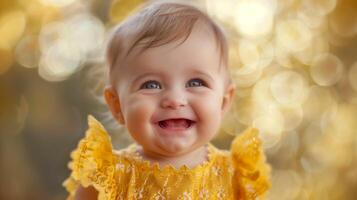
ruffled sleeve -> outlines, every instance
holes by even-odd
[[[236,137],[232,143],[231,148],[231,152],[234,169],[233,185],[234,189],[234,194],[235,198],[240,200],[245,199],[263,199],[266,192],[270,187],[270,183],[269,179],[271,168],[267,163],[262,148],[262,142],[258,136],[258,130],[254,128],[249,128],[244,132],[240,135]]]
[[[68,200],[74,199],[73,198],[77,189],[81,185],[84,187],[92,186],[99,192],[98,196],[98,200],[111,199],[116,196],[114,187],[117,183],[114,177],[115,169],[115,157],[113,153],[111,141],[110,137],[104,128],[93,116],[89,115],[88,118],[88,123],[89,127],[84,138],[81,139],[77,147],[71,154],[72,161],[68,164],[71,171],[70,177],[64,181],[63,185],[69,193]]]

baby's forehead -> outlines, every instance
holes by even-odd
[[[216,47],[210,47],[215,49],[219,49],[221,62],[227,64],[228,54],[228,47],[225,36],[223,32],[218,25],[213,22],[207,15],[198,9],[192,6],[172,3],[164,3],[151,6],[144,9],[137,14],[131,17],[119,26],[114,33],[112,38],[109,42],[107,54],[108,63],[111,71],[115,68],[120,68],[121,64],[130,57],[134,57],[147,50],[167,44],[179,44],[186,41],[194,30],[201,32],[201,37],[205,38],[209,37],[208,43],[215,43]]]

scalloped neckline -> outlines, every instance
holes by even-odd
[[[138,164],[145,167],[145,168],[154,169],[160,171],[171,171],[175,172],[190,171],[194,171],[198,170],[203,169],[212,164],[215,158],[215,147],[210,143],[209,143],[205,145],[207,154],[206,155],[207,160],[203,162],[196,166],[191,168],[186,165],[182,165],[181,167],[177,168],[173,166],[170,164],[168,164],[164,166],[160,166],[159,163],[155,162],[156,163],[150,162],[150,161],[143,158],[138,151],[138,145],[134,143],[127,148],[127,151],[130,155],[132,159],[133,160]]]

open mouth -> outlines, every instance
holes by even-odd
[[[178,130],[187,129],[191,127],[195,124],[195,121],[193,121],[188,119],[184,119],[180,118],[182,119],[170,119],[159,121],[158,124],[161,128],[165,129],[169,129]]]

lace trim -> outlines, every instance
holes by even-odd
[[[169,172],[173,173],[178,174],[182,172],[186,172],[195,173],[200,170],[208,168],[214,163],[216,159],[216,155],[218,151],[213,145],[209,143],[209,144],[206,145],[207,159],[203,162],[195,167],[191,168],[186,165],[181,166],[180,168],[176,168],[173,166],[169,164],[162,167],[157,163],[153,163],[143,158],[138,151],[138,145],[136,144],[131,144],[128,148],[123,151],[125,157],[129,159],[134,161],[136,166],[141,166],[145,168],[146,169],[152,169],[163,172]],[[119,154],[121,153],[116,153]]]

